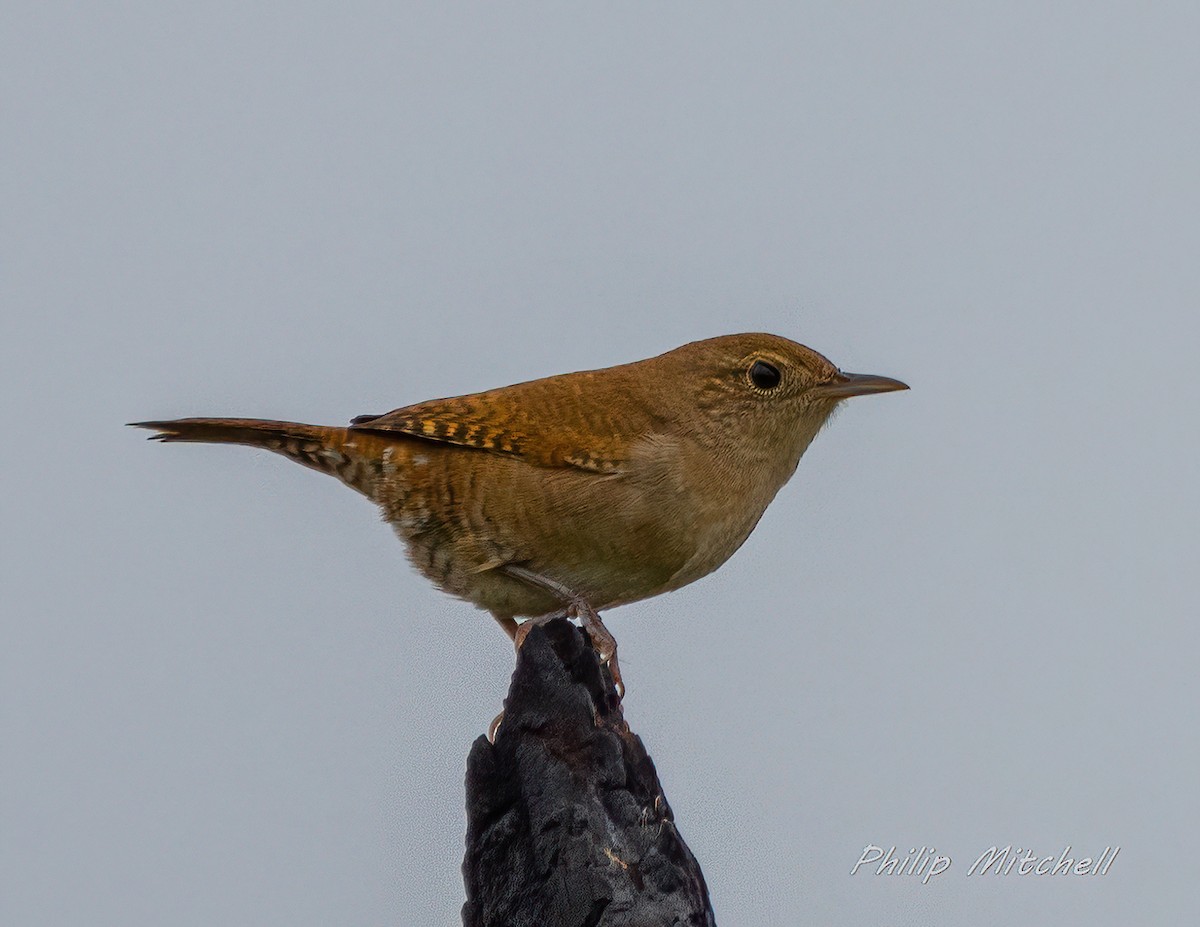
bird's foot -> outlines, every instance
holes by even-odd
[[[625,690],[619,669],[616,640],[603,624],[597,611],[581,597],[574,597],[565,608],[543,615],[527,619],[518,625],[514,637],[515,648],[519,651],[531,630],[558,618],[578,619],[588,633],[600,662],[608,667],[618,699],[623,699]],[[496,736],[505,716],[505,712],[501,711],[488,726],[487,733],[488,742],[495,744]]]
[[[549,592],[565,603],[565,609],[526,620],[518,627],[514,636],[514,642],[518,650],[532,628],[559,617],[577,618],[587,632],[602,664],[607,665],[619,700],[623,698],[625,691],[617,659],[617,642],[602,622],[598,613],[585,598],[557,581],[515,564],[507,564],[500,569],[507,574]]]
[[[487,738],[489,743],[495,744],[496,736],[498,730],[502,723],[506,713],[502,710],[492,721],[489,725],[487,731]]]
[[[519,651],[528,635],[533,628],[543,625],[557,618],[568,617],[569,613],[567,609],[562,609],[544,615],[528,618],[519,624],[513,637],[515,649]]]
[[[597,611],[584,599],[576,597],[568,604],[566,612],[569,617],[578,618],[591,639],[601,663],[607,665],[619,700],[624,698],[625,689],[619,668],[616,639],[605,627]]]

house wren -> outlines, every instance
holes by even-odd
[[[420,403],[380,415],[359,416],[346,428],[250,419],[197,418],[139,423],[160,440],[241,444],[271,450],[340,480],[377,503],[403,542],[414,565],[437,586],[490,612],[519,646],[531,622],[518,625],[514,618],[532,616],[535,623],[564,613],[581,619],[621,690],[615,643],[596,611],[680,588],[721,566],[744,542],[838,403],[848,397],[908,388],[888,377],[843,373],[823,356],[786,338],[765,334],[739,334],[698,341],[641,362],[538,379],[481,393]]]

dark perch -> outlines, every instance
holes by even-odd
[[[506,713],[494,745],[481,736],[471,748],[466,777],[468,828],[463,870],[467,897],[462,913],[464,927],[656,927],[715,924],[701,870],[676,829],[653,764],[642,743],[625,722],[609,675],[602,671],[584,633],[563,619],[531,631],[520,652],[505,707]]]

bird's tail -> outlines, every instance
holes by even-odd
[[[375,444],[387,445],[387,441],[379,436],[351,433],[348,429],[269,420],[208,418],[188,418],[175,420],[130,423],[135,427],[157,431],[149,439],[165,442],[190,442],[236,444],[270,450],[311,468],[336,477],[349,486],[374,499],[381,470],[382,448],[374,448]]]

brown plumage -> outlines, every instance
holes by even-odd
[[[695,342],[654,358],[610,368],[559,375],[470,395],[419,403],[380,416],[360,416],[347,428],[260,420],[200,418],[138,423],[164,442],[232,443],[264,448],[334,476],[374,501],[405,543],[414,565],[436,585],[491,612],[510,634],[516,634],[515,617],[549,615],[563,604],[584,619],[618,679],[614,643],[594,612],[682,587],[718,567],[741,545],[839,401],[849,396],[907,388],[889,378],[844,374],[817,352],[778,336],[745,333]]]

